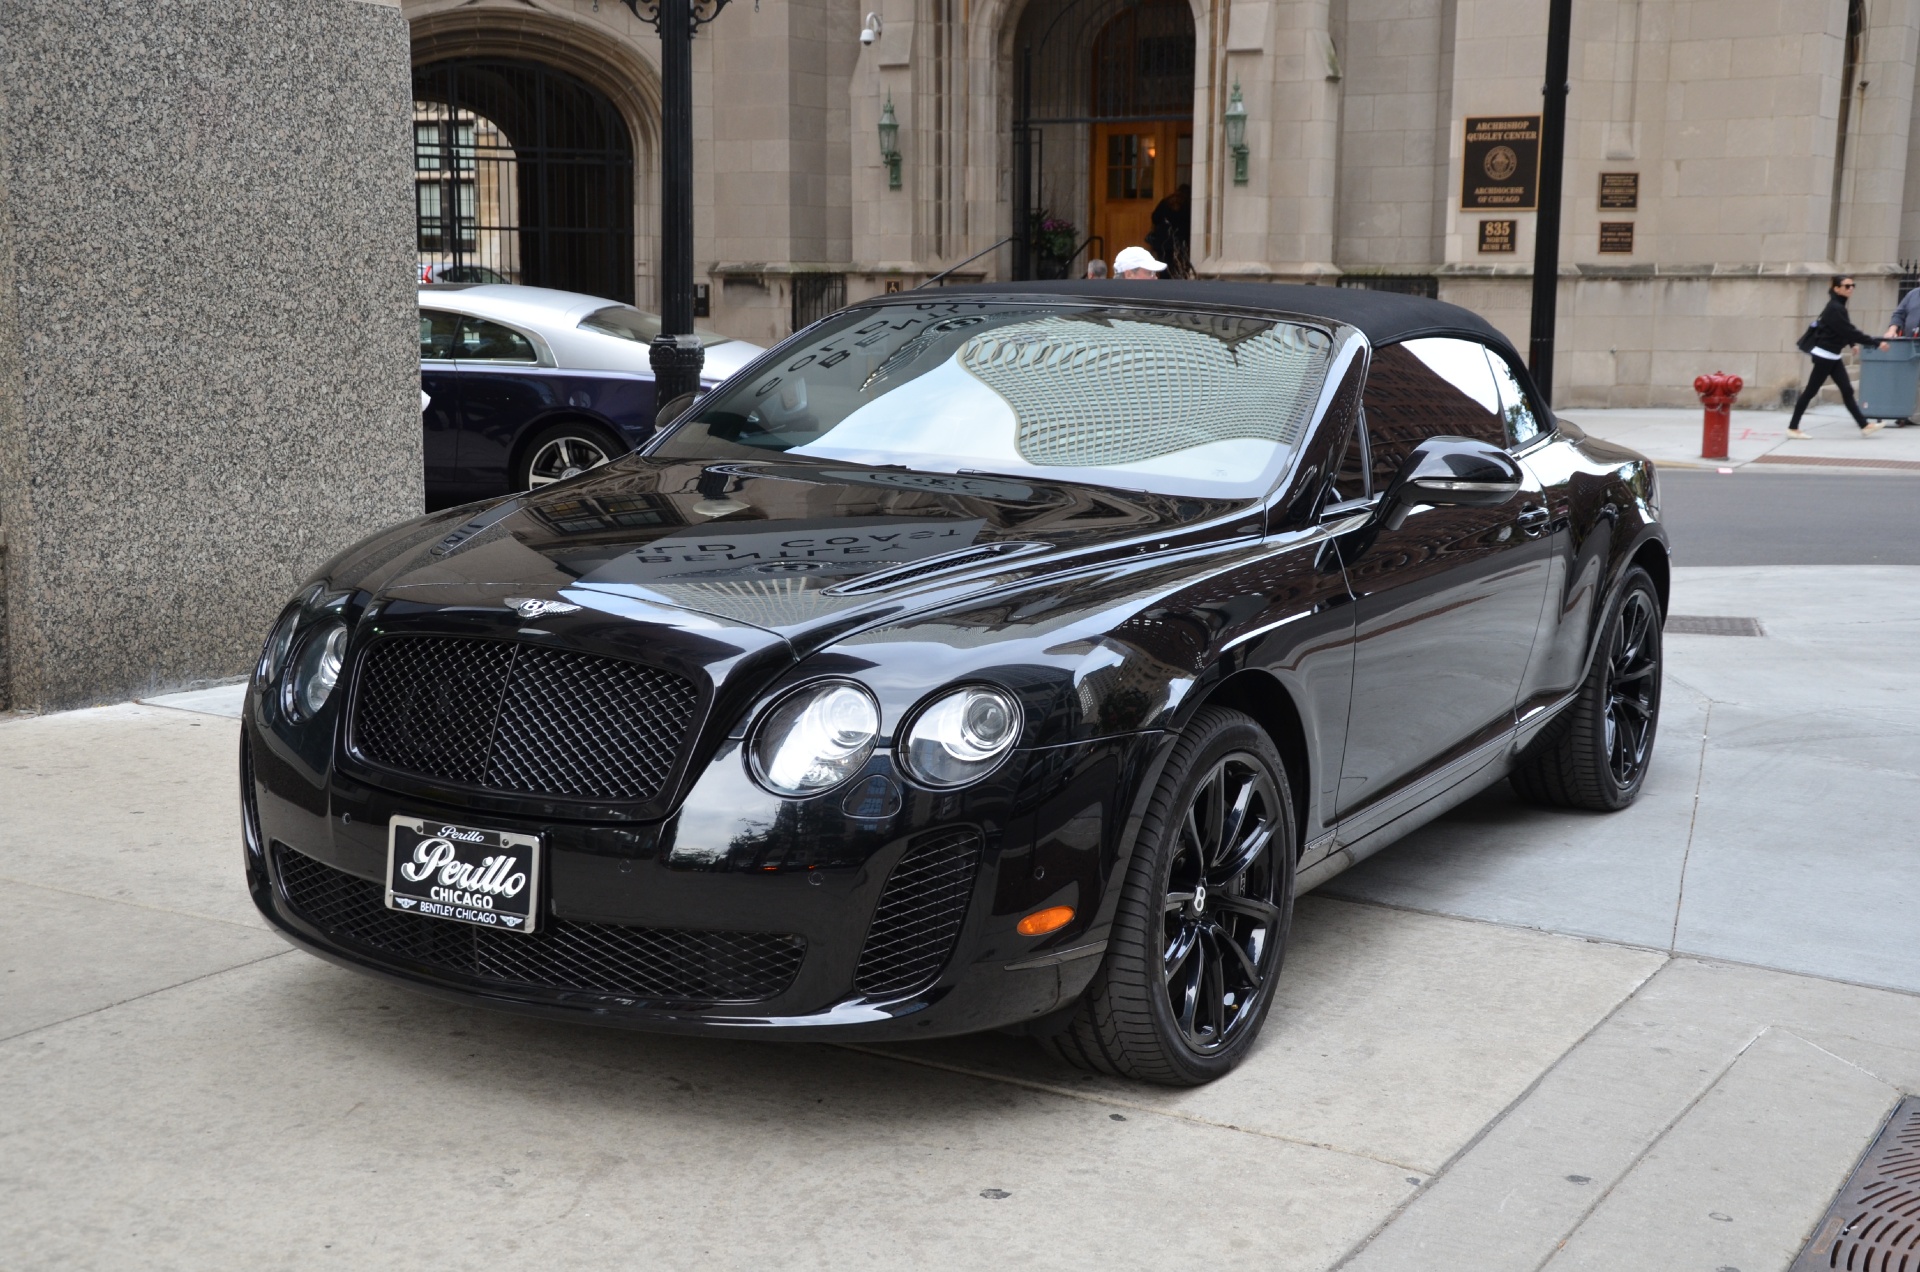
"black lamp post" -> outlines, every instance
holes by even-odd
[[[1538,204],[1530,328],[1529,368],[1538,390],[1550,407],[1553,385],[1566,114],[1569,91],[1570,41],[1572,0],[1550,0],[1545,80],[1543,86],[1543,112],[1539,153]]]
[[[704,355],[693,329],[693,154],[691,84],[691,43],[697,28],[712,21],[729,0],[625,0],[636,16],[654,26],[661,41],[661,331],[652,344],[649,355],[656,382],[656,402],[663,412],[681,398],[697,392]]]

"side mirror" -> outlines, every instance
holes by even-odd
[[[1487,442],[1460,437],[1443,436],[1426,439],[1413,450],[1390,485],[1382,502],[1390,529],[1398,529],[1412,508],[1419,505],[1496,506],[1504,503],[1521,490],[1524,479],[1518,463],[1502,449]]]

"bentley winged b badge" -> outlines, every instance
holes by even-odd
[[[578,612],[582,607],[578,605],[561,601],[529,598],[505,598],[505,604],[516,611],[523,619],[535,619],[548,615]]]

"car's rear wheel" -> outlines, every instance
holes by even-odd
[[[583,421],[562,421],[540,431],[524,446],[514,474],[515,490],[536,489],[602,465],[629,450],[603,428]]]
[[[1628,573],[1603,626],[1603,640],[1587,677],[1574,700],[1521,757],[1509,779],[1519,796],[1533,803],[1612,812],[1633,803],[1642,789],[1653,750],[1660,704],[1662,675],[1661,611],[1657,592],[1649,575],[1637,566]]]
[[[1267,732],[1242,712],[1202,708],[1179,739],[1155,790],[1128,868],[1103,964],[1065,1030],[1043,1041],[1054,1054],[1081,1068],[1168,1085],[1195,1086],[1225,1075],[1246,1056],[1271,1005],[1291,921],[1296,854],[1292,803],[1284,766]]]

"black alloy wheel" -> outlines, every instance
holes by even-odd
[[[1296,854],[1292,798],[1284,765],[1265,730],[1241,712],[1202,708],[1179,739],[1156,788],[1127,872],[1104,964],[1064,1030],[1044,1042],[1054,1054],[1081,1068],[1168,1085],[1195,1086],[1225,1075],[1245,1057],[1271,1005],[1291,920]]]
[[[1509,780],[1521,798],[1540,804],[1613,812],[1634,802],[1643,787],[1656,737],[1662,685],[1662,618],[1658,596],[1650,577],[1642,568],[1630,568],[1602,629],[1603,636],[1587,678],[1574,699],[1519,758]]]
[[[1278,882],[1272,851],[1279,802],[1272,780],[1254,756],[1236,751],[1217,761],[1193,793],[1181,825],[1164,898],[1164,982],[1170,1008],[1184,1041],[1198,1054],[1218,1053],[1251,1023],[1251,1006],[1263,996],[1279,925]]]
[[[516,490],[536,489],[603,465],[627,451],[601,428],[582,422],[563,422],[544,429],[525,445],[514,476]]]
[[[1606,689],[1605,739],[1609,772],[1619,789],[1637,789],[1651,752],[1660,686],[1657,607],[1652,597],[1640,590],[1628,593],[1609,634]]]

